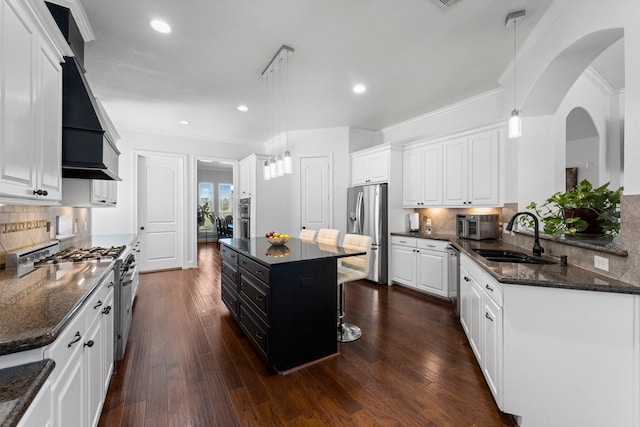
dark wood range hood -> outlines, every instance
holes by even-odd
[[[85,77],[85,72],[83,64],[84,50],[84,41],[69,9],[52,3],[46,4],[72,50],[75,56],[71,57],[65,57],[62,65],[63,81],[62,142],[62,175],[66,178],[97,179],[108,180],[121,180],[118,176],[118,158],[120,154],[114,142],[107,131],[107,120],[103,115]]]

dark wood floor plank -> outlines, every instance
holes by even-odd
[[[396,286],[380,286],[364,281],[348,282],[346,297],[347,319],[363,328],[363,338],[351,343],[340,344],[338,356],[283,376],[276,374],[266,366],[230,315],[220,298],[220,270],[219,247],[212,243],[199,246],[197,269],[142,274],[127,350],[113,375],[100,422],[100,427],[141,426],[222,426],[226,427],[305,426],[421,426],[513,426],[512,419],[498,410],[457,319],[448,303]]]

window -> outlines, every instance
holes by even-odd
[[[203,231],[211,231],[213,227],[212,221],[213,217],[213,183],[199,183],[199,189],[198,187],[199,194],[197,214],[199,230]]]
[[[231,215],[233,215],[232,210],[232,204],[233,186],[230,184],[219,184],[218,212],[221,217],[225,217]]]

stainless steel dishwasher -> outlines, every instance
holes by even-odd
[[[460,316],[460,302],[459,295],[460,297],[459,258],[460,253],[458,249],[452,245],[448,245],[447,248],[448,258],[447,262],[448,266],[448,284],[451,295],[451,289],[455,289],[455,294],[452,298],[452,302],[456,316]]]

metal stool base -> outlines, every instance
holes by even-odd
[[[337,341],[343,343],[350,342],[354,341],[358,339],[362,336],[362,330],[358,326],[348,323],[342,323],[338,325],[337,336]]]

